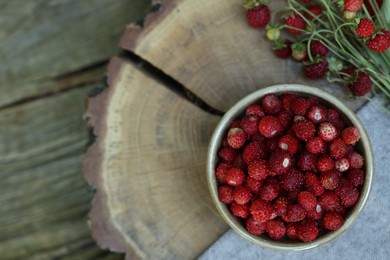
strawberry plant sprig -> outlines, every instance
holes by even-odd
[[[266,26],[266,38],[273,42],[273,50],[278,57],[287,58],[290,54],[292,58],[303,63],[304,75],[310,79],[318,79],[325,78],[330,82],[338,82],[346,86],[354,96],[362,96],[373,102],[369,93],[384,98],[389,104],[390,100],[390,1],[374,0],[289,0],[283,9],[284,17],[275,22],[276,16],[272,15],[270,24]],[[268,1],[254,0],[246,0],[244,5],[249,12],[267,7]],[[380,107],[390,114],[388,109],[377,104]],[[262,17],[252,17],[253,20],[258,20]],[[252,22],[248,19],[249,25]]]

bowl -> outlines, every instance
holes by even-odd
[[[259,246],[270,249],[285,251],[300,251],[315,248],[326,244],[334,240],[347,230],[356,220],[362,211],[368,199],[371,190],[374,172],[372,148],[366,130],[354,112],[347,107],[344,103],[335,97],[315,87],[295,84],[282,84],[264,88],[246,96],[234,105],[226,112],[214,131],[211,138],[208,149],[207,166],[207,178],[209,190],[213,201],[220,215],[227,224],[241,236],[251,242]],[[312,96],[317,98],[328,107],[337,109],[345,120],[359,129],[361,134],[361,138],[354,148],[363,155],[365,164],[363,168],[365,172],[365,182],[363,186],[360,190],[360,197],[358,201],[349,211],[345,217],[345,221],[342,227],[335,231],[329,231],[319,235],[317,239],[312,242],[299,242],[288,240],[275,241],[263,235],[259,236],[253,235],[248,232],[238,218],[232,215],[227,206],[220,201],[218,197],[218,184],[215,175],[215,169],[218,162],[218,158],[217,154],[224,136],[225,136],[232,121],[243,114],[246,107],[251,104],[255,103],[267,94],[272,94],[279,95],[286,93],[295,93],[301,96],[308,97]]]

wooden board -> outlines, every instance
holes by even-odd
[[[146,66],[134,66],[131,62],[116,58],[111,61],[108,70],[110,88],[97,97],[90,99],[84,116],[97,135],[97,141],[87,153],[84,165],[84,173],[87,179],[97,190],[90,215],[93,236],[101,247],[120,252],[125,252],[128,259],[192,259],[200,254],[227,229],[211,204],[205,181],[205,163],[207,146],[211,132],[218,121],[217,117],[203,111],[171,90],[181,88],[181,93],[191,92],[214,109],[225,111],[243,96],[260,88],[279,83],[301,83],[319,86],[341,98],[353,109],[360,107],[365,101],[349,99],[340,86],[323,82],[305,80],[301,74],[301,64],[288,60],[281,60],[274,57],[262,33],[247,27],[240,1],[204,0],[195,1],[168,0],[153,2],[155,11],[147,16],[143,27],[130,23],[121,39],[120,46],[128,51],[130,59],[139,61]],[[274,8],[282,2],[272,1]]]

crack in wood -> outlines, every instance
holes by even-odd
[[[225,113],[211,106],[179,82],[169,75],[148,61],[139,56],[132,52],[128,51],[123,51],[120,55],[120,57],[125,59],[132,63],[136,64],[141,71],[160,83],[183,98],[187,100],[201,109],[213,115],[221,116]]]

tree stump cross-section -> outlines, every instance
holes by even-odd
[[[96,142],[89,148],[84,161],[84,173],[87,180],[96,190],[90,214],[90,224],[93,236],[100,246],[118,252],[125,252],[127,259],[187,259],[197,257],[228,228],[218,215],[211,202],[206,182],[205,165],[209,138],[220,117],[206,111],[167,87],[163,80],[158,80],[129,58],[113,57],[108,68],[109,87],[99,95],[89,99],[84,116],[96,136]],[[146,18],[142,27],[132,24],[127,27],[119,44],[123,49],[154,67],[173,79],[215,110],[225,111],[242,97],[260,88],[282,83],[301,83],[320,87],[343,99],[351,108],[357,109],[364,101],[348,99],[340,86],[321,81],[309,81],[302,78],[300,63],[275,58],[268,43],[261,32],[251,29],[246,23],[241,1],[203,0],[196,1],[168,0],[153,2],[155,8]],[[284,3],[280,1],[272,1],[271,8],[277,8]]]

